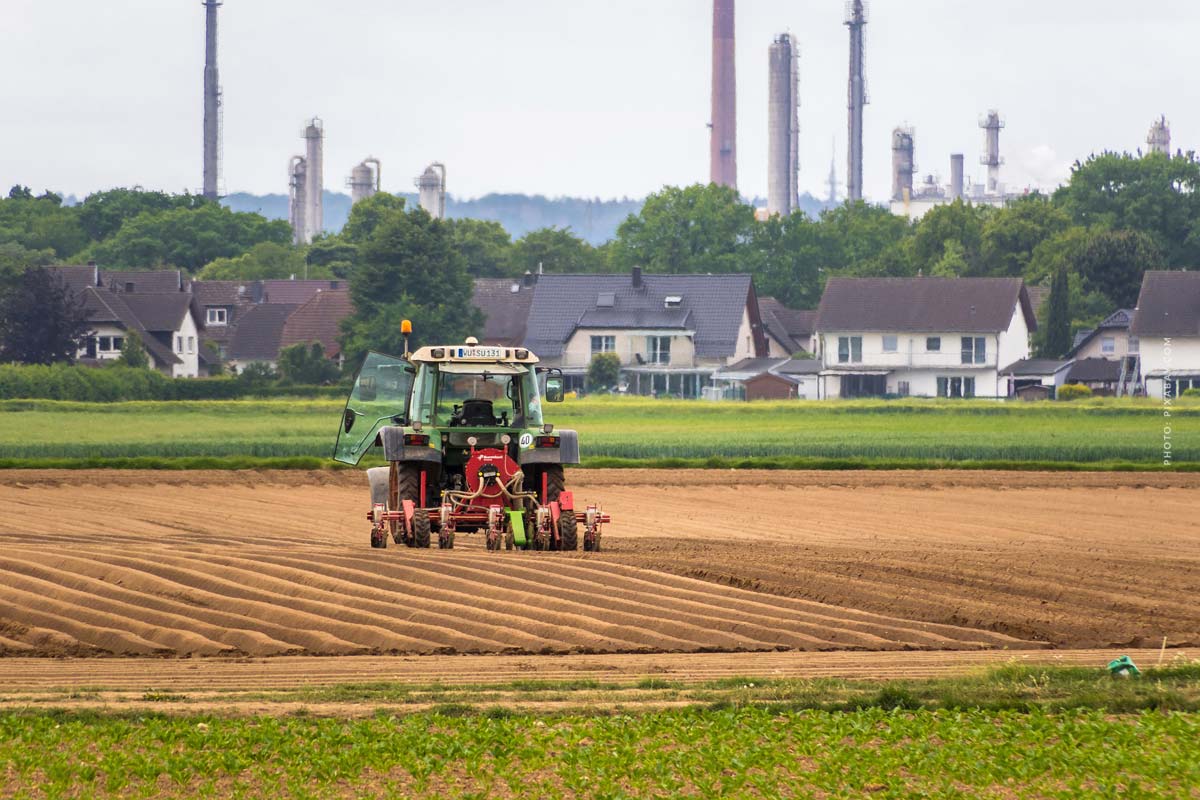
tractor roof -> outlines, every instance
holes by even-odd
[[[480,345],[447,345],[421,347],[411,355],[411,361],[419,363],[491,364],[519,364],[532,365],[538,363],[538,357],[526,348]]]

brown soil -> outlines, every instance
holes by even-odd
[[[1135,646],[1200,642],[1200,608],[1189,601],[1200,588],[1200,475],[934,472],[831,473],[615,470],[575,472],[571,477],[579,501],[601,501],[618,521],[606,531],[601,554],[486,553],[475,537],[462,537],[455,552],[368,549],[362,475],[328,472],[0,472],[0,653],[10,655],[220,655],[640,652],[949,649]]]

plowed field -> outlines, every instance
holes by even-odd
[[[1200,475],[929,473],[577,472],[570,477],[581,500],[600,500],[616,519],[599,554],[486,553],[475,537],[460,536],[455,552],[367,548],[363,478],[347,473],[172,473],[0,472],[0,653],[8,655],[200,655],[697,652],[702,651],[951,649],[1132,646],[1200,643],[1200,607],[1192,601],[1200,587]]]

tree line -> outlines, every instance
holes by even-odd
[[[343,347],[350,357],[369,349],[398,349],[399,319],[412,318],[423,336],[449,340],[478,330],[481,319],[469,302],[474,277],[515,277],[540,270],[553,273],[626,271],[636,265],[652,273],[752,273],[759,292],[797,308],[815,308],[827,279],[834,276],[904,276],[1017,277],[1052,290],[1036,345],[1042,355],[1062,356],[1076,330],[1091,326],[1115,309],[1133,307],[1146,269],[1184,269],[1200,263],[1200,164],[1192,154],[1174,156],[1104,153],[1075,164],[1069,181],[1052,194],[1029,194],[998,208],[959,201],[936,207],[915,223],[867,203],[845,204],[812,217],[802,213],[762,220],[732,189],[713,185],[667,187],[647,198],[639,213],[627,217],[611,241],[594,247],[566,228],[540,228],[514,240],[499,223],[472,219],[437,220],[398,197],[381,193],[356,205],[341,233],[322,236],[308,246],[293,246],[288,225],[253,213],[235,212],[197,196],[123,189],[95,193],[76,206],[64,206],[59,196],[17,186],[0,203],[0,288],[13,304],[15,280],[28,267],[95,260],[106,269],[180,268],[201,279],[340,278],[348,280],[356,312],[345,326]]]

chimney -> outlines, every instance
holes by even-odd
[[[636,289],[640,289],[643,285],[642,269],[639,265],[632,268],[632,286]]]
[[[524,286],[529,287],[534,286],[537,282],[537,275],[527,270],[524,274],[523,278],[523,282]]]
[[[124,286],[125,288],[125,292],[130,294],[134,293],[135,289],[135,284],[132,282],[125,282]]]

